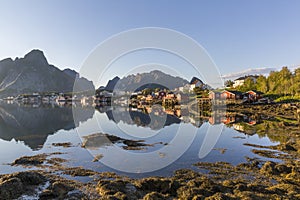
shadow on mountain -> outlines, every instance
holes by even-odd
[[[74,109],[79,109],[77,113],[81,114],[77,116],[77,120],[76,125],[73,119],[72,108],[71,106],[67,107],[60,107],[56,106],[52,107],[48,106],[41,106],[36,108],[21,106],[14,104],[4,104],[0,103],[0,138],[4,140],[10,141],[14,138],[16,140],[22,141],[32,149],[34,150],[40,148],[45,142],[48,136],[62,129],[67,130],[73,129],[80,124],[78,122],[83,122],[93,117],[94,113],[94,107],[87,108],[77,107]]]

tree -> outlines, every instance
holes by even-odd
[[[229,88],[233,87],[234,82],[231,80],[226,80],[224,84],[225,84],[225,87],[231,87]]]
[[[244,84],[238,87],[237,89],[243,92],[246,92],[250,90],[256,90],[256,85],[254,81],[251,77],[249,77],[245,79]]]
[[[256,83],[256,89],[262,92],[267,93],[269,89],[268,82],[266,77],[262,75],[261,75],[257,78]]]
[[[152,93],[153,90],[149,88],[146,88],[142,90],[142,94],[144,95],[148,95]]]
[[[300,68],[296,69],[293,75],[291,82],[292,82],[291,85],[291,91],[292,95],[300,95]]]
[[[279,93],[286,95],[291,94],[291,87],[292,83],[291,82],[292,74],[288,68],[286,67],[282,67],[281,71],[279,71],[279,80],[277,80],[278,84],[278,88],[280,90],[276,92]]]
[[[196,95],[200,95],[202,92],[203,91],[202,88],[198,87],[195,87],[193,90]]]
[[[269,88],[268,94],[269,93],[277,93],[278,89],[276,88],[278,88],[279,72],[273,71],[271,71],[267,79],[268,84]]]

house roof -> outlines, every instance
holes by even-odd
[[[228,92],[235,95],[242,95],[243,93],[239,91],[235,91],[225,90],[222,92]]]
[[[248,78],[256,78],[256,79],[260,76],[254,75],[247,75],[249,76],[240,77],[236,79],[235,80],[235,81],[240,80],[244,80]]]
[[[260,94],[261,95],[265,93],[255,90],[252,90],[245,92],[248,93],[252,91],[253,92],[257,94]]]
[[[221,94],[223,92],[221,91],[209,91],[209,93]]]

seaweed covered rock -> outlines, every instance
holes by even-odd
[[[267,175],[278,175],[279,173],[277,169],[275,168],[276,164],[277,163],[270,161],[269,161],[265,162],[265,163],[260,170],[261,173]]]
[[[12,164],[12,166],[16,165],[31,166],[37,166],[41,165],[46,161],[47,155],[45,154],[38,154],[40,155],[30,156],[26,156],[16,159]]]
[[[169,199],[167,196],[157,192],[151,192],[147,194],[143,197],[143,200],[165,200]]]
[[[139,190],[146,191],[150,191],[159,192],[165,194],[167,193],[172,195],[176,195],[176,192],[180,185],[177,181],[171,179],[165,178],[156,177],[152,177],[150,178],[146,178],[139,180],[138,179],[135,183],[135,185]]]
[[[15,199],[19,197],[23,194],[28,192],[32,192],[32,186],[36,186],[44,182],[45,182],[46,178],[40,174],[36,172],[18,172],[20,173],[16,173],[9,175],[5,175],[1,177],[0,182],[0,199]]]
[[[7,180],[6,180],[0,183],[0,199],[13,199],[17,198],[21,195],[22,195],[25,190],[23,184],[19,178],[12,178]]]

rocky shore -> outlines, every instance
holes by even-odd
[[[0,199],[25,199],[29,197],[39,199],[145,199],[149,200],[164,199],[267,199],[300,199],[300,161],[277,163],[268,161],[264,162],[257,159],[250,159],[249,157],[248,162],[233,166],[231,164],[223,162],[211,163],[198,163],[194,164],[200,169],[206,170],[206,174],[186,169],[175,171],[173,176],[169,177],[151,177],[139,179],[134,179],[108,172],[104,173],[100,173],[80,168],[52,168],[52,170],[38,170],[23,172],[0,176]],[[56,173],[58,170],[65,174],[73,176],[87,176],[91,177],[91,181],[85,183],[64,178]]]

